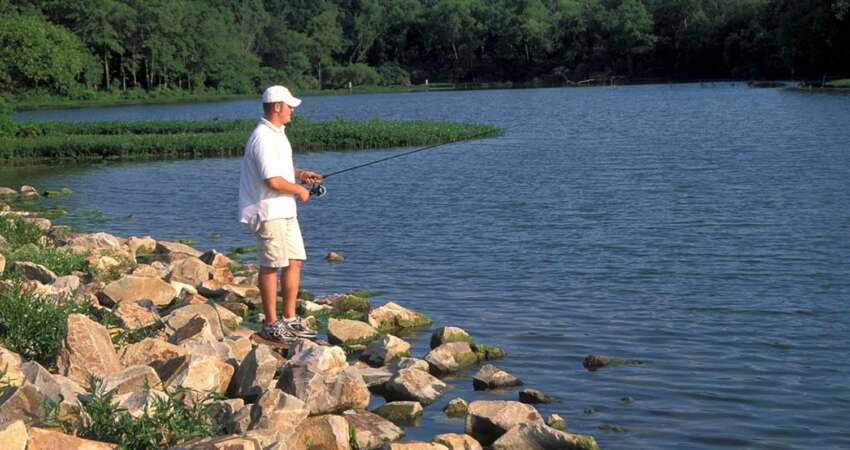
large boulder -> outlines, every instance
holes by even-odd
[[[288,447],[292,450],[309,450],[313,449],[332,450],[351,450],[349,438],[349,426],[347,421],[342,417],[338,415],[323,415],[316,417],[311,417],[302,422],[294,439],[294,443]]]
[[[155,249],[155,256],[157,260],[170,263],[190,257],[199,257],[203,254],[201,252],[183,243],[167,241],[157,241]]]
[[[374,410],[374,413],[398,425],[408,426],[416,424],[421,417],[423,412],[422,404],[415,401],[393,401],[384,404]]]
[[[387,364],[395,359],[409,355],[411,346],[408,342],[392,335],[385,335],[384,337],[369,344],[360,356],[361,360],[366,362],[373,367],[379,367]]]
[[[127,239],[126,244],[130,250],[132,254],[136,254],[140,252],[151,253],[155,250],[156,245],[156,241],[149,236],[145,236],[141,237],[132,236]]]
[[[47,414],[45,407],[46,399],[45,395],[34,385],[25,381],[21,386],[8,388],[0,398],[0,423],[10,421],[21,420],[27,423],[33,423],[45,418]]]
[[[148,387],[157,387],[160,383],[160,379],[155,370],[149,366],[143,365],[135,365],[127,368],[117,373],[107,375],[103,378],[104,386],[107,391],[113,391],[117,395],[141,391]]]
[[[91,375],[102,376],[119,372],[123,367],[115,350],[108,330],[103,326],[95,322],[83,314],[70,314],[67,320],[67,330],[58,353],[56,365],[59,373],[82,385],[86,385]]]
[[[265,392],[272,381],[276,371],[279,365],[279,361],[274,352],[270,347],[260,344],[249,352],[236,371],[231,381],[228,391],[228,396],[243,398],[247,401],[251,402]]]
[[[465,432],[471,435],[484,445],[489,445],[517,424],[524,423],[531,423],[544,424],[543,418],[534,407],[516,401],[486,401],[482,400],[469,403],[465,424]]]
[[[18,272],[27,280],[34,280],[44,284],[51,284],[56,281],[57,276],[53,271],[42,265],[25,261],[15,261],[12,265],[12,269]]]
[[[117,406],[126,410],[133,418],[139,418],[145,415],[149,416],[156,413],[156,405],[168,399],[167,393],[157,389],[141,389],[133,392],[128,392],[120,395],[116,395],[115,400]]]
[[[350,409],[365,409],[368,405],[370,397],[369,390],[356,368],[348,367],[339,372],[329,375],[314,371],[302,362],[289,360],[283,367],[277,387],[297,397],[305,402],[313,415],[340,412]]]
[[[163,380],[163,384],[170,387],[178,386],[193,389],[197,391],[214,391],[221,394],[225,393],[234,372],[234,367],[216,357],[197,355],[186,355],[167,362],[158,372]]]
[[[361,345],[365,347],[365,344],[379,337],[379,331],[365,322],[345,319],[340,319],[330,318],[328,322],[328,339],[331,344],[337,344],[349,346],[356,345]]]
[[[448,450],[448,447],[440,443],[419,441],[407,441],[405,442],[400,442],[386,443],[380,450]]]
[[[126,275],[121,278],[109,284],[99,293],[98,298],[108,306],[121,303],[125,301],[130,301],[149,300],[158,307],[167,306],[178,294],[176,290],[169,284],[159,278],[143,276],[130,275]]]
[[[162,379],[163,373],[160,371],[166,363],[178,357],[188,354],[188,351],[160,339],[152,338],[146,338],[137,343],[127,345],[121,349],[120,358],[122,364],[126,366],[140,365],[148,365],[154,368]]]
[[[2,448],[9,450],[26,450],[28,440],[29,436],[27,428],[25,424],[21,419],[0,424],[0,442],[2,442]]]
[[[0,274],[1,274],[5,271],[6,263],[6,258],[1,253],[0,256]],[[2,246],[3,240],[2,235],[0,235],[0,251],[4,250],[3,249]]]
[[[74,235],[67,240],[67,245],[73,249],[80,252],[94,252],[100,250],[118,250],[122,248],[122,241],[118,238],[105,232],[99,232],[95,233],[82,233]]]
[[[404,400],[417,401],[425,405],[431,404],[438,398],[448,389],[447,385],[435,377],[423,371],[415,369],[402,369],[391,379],[384,385],[385,397],[389,400]]]
[[[384,442],[391,442],[401,438],[404,434],[403,430],[390,421],[374,413],[366,411],[360,411],[348,410],[342,414],[352,430],[354,444],[357,450],[378,449]]]
[[[194,317],[173,332],[169,337],[169,342],[178,345],[189,342],[196,343],[213,343],[218,341],[218,337],[213,333],[210,321],[203,316],[199,315],[195,315]]]
[[[84,439],[66,434],[54,429],[47,429],[32,427],[29,431],[29,437],[28,450],[55,450],[59,449],[68,450],[109,450],[116,449],[118,445],[107,443]]]
[[[162,319],[169,330],[175,331],[183,327],[196,316],[203,316],[209,324],[212,334],[217,338],[225,337],[227,324],[229,323],[238,325],[242,321],[241,317],[237,316],[225,308],[218,305],[204,304],[190,304],[176,309]]]
[[[491,448],[495,450],[512,450],[516,449],[541,450],[597,450],[600,449],[592,436],[576,435],[557,430],[540,423],[520,423],[514,426],[495,441]]]
[[[160,316],[153,304],[146,301],[125,301],[118,304],[115,310],[115,314],[122,320],[124,327],[130,330],[135,330],[156,324],[160,320]]]
[[[257,401],[252,411],[252,428],[274,430],[278,432],[291,432],[297,430],[305,419],[309,416],[310,412],[305,403],[299,399],[278,389],[273,388],[266,391]]]
[[[409,328],[429,326],[431,323],[431,319],[425,315],[403,307],[393,302],[388,303],[371,311],[368,316],[368,321],[370,325],[381,330],[390,331]]]
[[[438,347],[443,344],[451,342],[466,342],[470,344],[472,343],[471,337],[466,331],[461,328],[448,326],[444,326],[439,328],[433,332],[430,342],[430,347],[433,349]]]
[[[22,359],[20,355],[0,346],[0,371],[5,371],[5,375],[2,379],[2,381],[11,386],[18,386],[24,381],[24,375],[21,370]]]
[[[523,385],[522,381],[507,372],[487,363],[480,368],[473,378],[473,385],[475,390],[481,390],[503,388]]]
[[[452,342],[443,344],[430,351],[424,358],[428,362],[431,373],[437,376],[445,376],[451,373],[473,365],[477,363],[478,359],[468,342]]]
[[[172,268],[167,281],[174,282],[180,282],[195,287],[212,278],[214,271],[213,267],[209,266],[200,259],[196,257],[187,257],[172,264]]]
[[[87,393],[79,384],[61,375],[53,375],[35,361],[30,361],[22,364],[20,368],[26,382],[35,386],[46,399],[59,407],[59,414],[60,418],[64,419],[78,416],[78,396]]]
[[[481,444],[470,435],[464,434],[447,433],[434,436],[433,442],[444,445],[450,450],[482,450]],[[521,448],[523,447],[518,447],[517,450]]]

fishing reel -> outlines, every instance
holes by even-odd
[[[309,192],[311,196],[316,196],[314,197],[320,198],[326,195],[327,191],[327,188],[323,185],[319,183],[311,186]]]

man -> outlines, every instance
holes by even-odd
[[[291,146],[285,134],[285,125],[290,122],[294,109],[302,103],[285,86],[272,86],[265,90],[262,99],[264,116],[247,141],[241,167],[239,195],[240,220],[257,238],[258,263],[260,267],[259,284],[265,320],[260,336],[269,340],[285,343],[297,338],[314,338],[317,332],[305,326],[295,312],[297,294],[299,289],[301,265],[306,255],[296,213],[296,198],[305,204],[309,199],[309,191],[296,181],[314,184],[323,180],[320,174],[294,167]],[[283,304],[282,318],[278,319],[276,309],[277,287],[277,272],[282,269],[281,276]]]

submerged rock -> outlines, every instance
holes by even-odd
[[[522,381],[507,372],[489,364],[481,367],[473,378],[473,385],[476,390],[480,390],[502,388],[523,385]]]
[[[539,390],[527,388],[520,391],[518,395],[518,400],[523,403],[532,404],[551,403],[555,402],[555,398],[548,395]]]
[[[594,371],[604,367],[616,365],[636,365],[643,364],[644,361],[633,359],[629,359],[611,358],[593,354],[586,357],[583,361],[583,366],[590,371]]]
[[[466,342],[470,344],[472,343],[471,337],[466,331],[461,328],[455,327],[444,327],[439,328],[433,332],[430,343],[430,347],[434,349],[445,343],[456,342]]]
[[[420,419],[423,411],[423,407],[419,402],[413,401],[393,401],[384,404],[374,410],[374,413],[398,425],[413,425]]]
[[[546,425],[557,430],[564,431],[566,430],[567,426],[566,420],[561,417],[560,415],[556,414],[551,414],[546,420]]]
[[[467,413],[468,407],[468,403],[464,399],[460,398],[455,398],[450,401],[443,409],[444,413],[449,417],[463,417]]]

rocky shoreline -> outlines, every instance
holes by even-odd
[[[520,391],[516,401],[454,399],[443,409],[446,416],[464,419],[465,434],[438,434],[429,441],[404,441],[404,427],[416,425],[419,415],[448,391],[442,377],[481,365],[471,381],[475,390],[502,389],[523,385],[516,377],[487,362],[507,356],[499,347],[478,343],[463,328],[439,326],[432,332],[429,352],[420,358],[411,356],[411,345],[403,339],[405,330],[422,330],[433,325],[427,315],[391,302],[375,307],[364,293],[352,292],[317,297],[308,293],[299,294],[298,310],[326,335],[329,345],[303,340],[287,345],[275,345],[257,337],[246,319],[255,315],[259,305],[255,266],[238,262],[214,250],[202,252],[183,243],[156,240],[150,236],[122,238],[101,232],[78,233],[29,211],[15,210],[4,202],[0,207],[0,268],[0,300],[62,312],[63,330],[37,348],[29,341],[40,329],[27,330],[32,312],[0,308],[0,441],[9,449],[55,449],[164,448],[185,449],[411,449],[598,449],[593,437],[567,433],[564,419],[554,414],[544,419],[532,404],[554,401],[534,388]],[[0,201],[40,194],[26,185],[19,190],[0,187]],[[387,401],[372,411],[367,410],[373,395]]]

